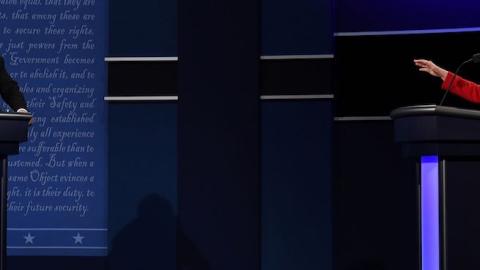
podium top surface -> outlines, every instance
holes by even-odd
[[[11,112],[13,113],[5,112],[0,112],[0,120],[17,120],[22,121],[22,120],[26,121],[30,121],[30,120],[32,117],[32,115],[28,113],[17,113]]]
[[[467,118],[480,119],[480,110],[463,109],[454,107],[443,106],[433,105],[418,105],[414,106],[402,107],[396,109],[391,112],[392,119],[413,116],[429,115],[448,116],[462,118]]]

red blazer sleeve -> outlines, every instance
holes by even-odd
[[[480,103],[480,85],[473,82],[467,80],[459,76],[454,77],[453,73],[449,72],[446,78],[442,84],[442,89],[447,90],[451,86],[450,92],[451,92],[461,97],[474,103]]]

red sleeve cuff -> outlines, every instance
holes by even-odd
[[[447,76],[446,77],[441,86],[442,89],[447,90],[450,86],[452,83],[453,77],[454,79],[454,74],[452,72],[448,72]]]

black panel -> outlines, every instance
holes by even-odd
[[[393,129],[391,121],[374,121],[370,122],[335,122],[334,178],[334,270],[393,270],[418,269],[418,220],[416,166],[414,160],[407,160],[402,158],[400,147],[393,142]]]
[[[477,157],[477,160],[457,159],[447,158],[446,165],[446,201],[447,211],[446,215],[447,219],[447,259],[448,269],[480,269],[480,260],[477,258],[480,253],[480,217],[478,214],[478,207],[480,200],[478,193],[480,189],[480,162]]]
[[[8,270],[42,269],[55,270],[87,270],[103,270],[107,269],[106,257],[77,257],[55,256],[8,256]]]
[[[108,96],[148,96],[177,95],[177,61],[157,61],[155,62],[110,62],[108,65]]]
[[[262,60],[260,67],[260,87],[262,95],[292,95],[315,94],[332,94],[332,77],[333,59],[297,59],[295,60]],[[177,61],[156,61],[154,62],[110,62],[108,66],[109,68],[108,78],[109,88],[108,90],[109,96],[154,96],[177,95],[177,68],[178,64]],[[216,67],[211,66],[212,70]]]
[[[332,77],[333,59],[299,59],[295,60],[261,60],[261,88],[262,95],[277,95],[322,94],[332,94]]]
[[[177,243],[178,266],[184,269],[237,270],[260,270],[260,106],[259,96],[260,6],[257,0],[229,1],[205,0],[180,0],[178,4],[179,16],[179,41],[178,162],[178,201],[179,221],[185,235],[191,240],[186,242],[184,237],[179,237]]]
[[[457,65],[469,58],[479,50],[480,33],[450,33],[448,34],[406,35],[347,37],[338,37],[335,68],[336,74],[335,85],[337,102],[337,116],[387,115],[392,109],[402,106],[421,104],[433,104],[439,102],[444,91],[440,90],[441,80],[416,70],[412,60],[419,57],[433,60],[439,65],[450,70],[455,70]],[[469,64],[464,67],[462,74],[467,78],[474,80],[480,80],[479,66]],[[451,95],[447,98],[446,105],[469,108],[479,107]]]

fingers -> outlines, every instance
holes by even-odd
[[[420,68],[419,71],[424,72],[436,77],[441,77],[441,74],[429,68]]]
[[[427,73],[433,75],[435,75],[433,71],[431,69],[427,68],[420,68],[419,71]]]
[[[432,75],[436,75],[435,74],[432,69],[426,68],[420,68],[419,71],[427,73]]]
[[[419,69],[419,71],[427,73],[433,76],[440,77],[443,79],[445,75],[444,74],[446,71],[441,68],[440,68],[433,63],[432,61],[423,59],[414,59],[415,66],[416,65]]]
[[[422,59],[417,59],[419,60],[414,60],[415,65],[421,67],[432,67],[433,65],[433,63],[431,61]]]

